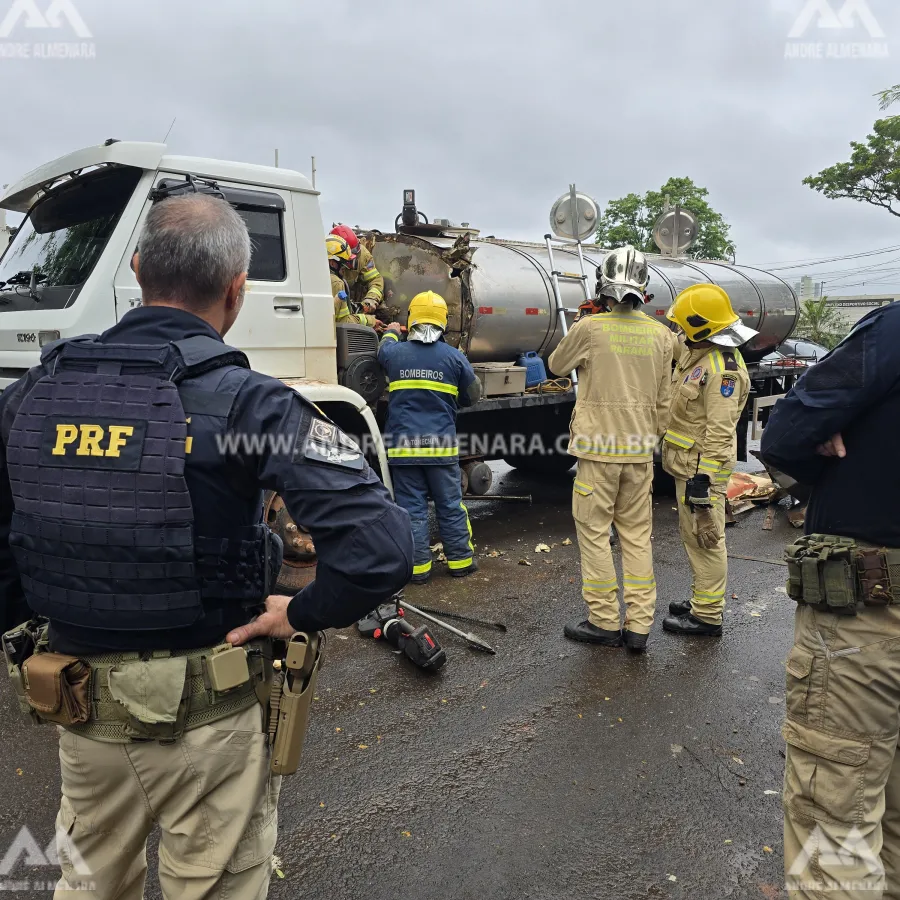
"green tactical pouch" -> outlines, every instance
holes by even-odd
[[[815,534],[802,537],[786,548],[785,555],[789,575],[787,587],[788,595],[797,602],[840,615],[855,615],[858,597],[856,588],[854,559],[856,551],[856,543],[851,539],[828,535]]]
[[[805,545],[801,546],[799,541],[787,546],[783,555],[788,568],[788,579],[786,587],[787,593],[790,599],[799,602],[803,600],[802,575],[801,563],[802,555]]]
[[[830,611],[848,615],[855,615],[857,600],[853,571],[849,558],[838,557],[825,559],[822,568],[822,581],[826,604]]]

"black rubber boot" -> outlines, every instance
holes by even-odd
[[[663,629],[672,633],[685,635],[708,636],[720,636],[722,632],[722,624],[715,625],[703,622],[697,619],[691,614],[680,616],[670,616],[665,618],[663,622]]]
[[[646,651],[649,635],[635,633],[627,630],[623,630],[622,634],[624,645],[630,651],[638,653]]]
[[[471,564],[465,568],[457,569],[449,568],[449,574],[453,577],[465,577],[478,571],[478,567],[477,560],[473,557]]]
[[[564,628],[564,633],[567,638],[575,641],[596,644],[609,647],[622,647],[622,633],[618,631],[613,631],[601,629],[586,620],[580,622],[567,624]]]
[[[426,584],[431,580],[432,570],[427,571],[429,572],[419,574],[415,574],[410,578],[410,583],[416,585],[422,585]]]
[[[675,601],[669,604],[669,611],[672,616],[679,617],[690,614],[692,610],[690,599],[683,601]]]

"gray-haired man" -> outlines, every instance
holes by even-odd
[[[266,897],[276,836],[280,778],[272,774],[263,710],[275,638],[351,624],[405,584],[412,571],[410,522],[347,438],[288,386],[250,370],[245,355],[221,342],[241,310],[250,255],[248,232],[238,214],[222,199],[194,195],[161,201],[148,214],[134,266],[145,304],[98,338],[66,340],[45,349],[41,362],[0,397],[0,612],[8,625],[23,605],[49,621],[48,640],[27,662],[26,696],[39,719],[60,724],[62,799],[58,822],[62,876],[56,897],[89,888],[93,899],[142,897],[146,871],[146,839],[155,824],[161,826],[159,877],[165,898]],[[291,513],[311,531],[319,556],[317,579],[293,598],[267,595],[280,561],[280,546],[261,522],[262,490],[278,490]],[[39,705],[31,665],[38,671],[90,678],[82,707]],[[252,646],[245,665],[248,679],[222,682],[212,661],[224,641]],[[290,436],[261,450],[223,454],[221,437],[227,433]],[[327,453],[330,440],[344,452]]]

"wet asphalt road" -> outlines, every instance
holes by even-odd
[[[667,898],[773,898],[782,896],[781,815],[783,662],[791,643],[792,605],[783,593],[784,567],[732,560],[725,634],[721,639],[681,639],[662,633],[660,622],[667,601],[687,596],[690,582],[671,497],[656,497],[655,558],[660,600],[650,651],[643,656],[570,643],[562,637],[562,624],[583,614],[577,547],[560,545],[575,534],[569,512],[571,480],[526,477],[501,467],[494,492],[534,494],[533,506],[477,501],[470,505],[482,571],[466,580],[449,579],[440,565],[430,586],[408,589],[409,600],[507,623],[506,635],[475,627],[499,652],[493,657],[468,650],[453,637],[440,635],[450,660],[437,676],[418,672],[382,644],[360,639],[354,629],[332,635],[300,773],[284,782],[279,845],[284,880],[273,880],[270,897],[384,900],[551,900]],[[0,750],[0,854],[24,823],[42,847],[51,840],[59,787],[53,731],[28,727],[18,717],[4,685]],[[728,530],[729,552],[778,559],[783,545],[796,535],[781,514],[772,533],[761,531],[764,513],[756,511]],[[8,877],[53,880],[53,868],[20,865]],[[6,896],[47,897],[47,892],[23,891]],[[549,555],[533,551],[539,541],[554,547]],[[154,882],[147,896],[160,896]]]

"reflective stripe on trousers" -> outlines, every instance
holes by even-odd
[[[428,497],[433,498],[438,526],[448,564],[451,569],[461,569],[470,566],[474,555],[471,525],[462,497],[459,465],[454,462],[446,465],[398,465],[390,467],[396,502],[410,514],[415,545],[414,558],[414,572],[422,565],[421,574],[428,571],[432,561],[428,516]]]
[[[625,628],[635,633],[648,634],[652,626],[656,601],[656,584],[654,576],[651,542],[652,517],[651,496],[653,463],[607,463],[579,459],[573,490],[573,508],[582,566],[582,594],[589,611],[589,620],[599,628],[616,631],[621,627],[617,579],[609,544],[609,525],[615,523],[619,535],[624,571]]]
[[[727,484],[713,482],[711,490],[713,500],[712,513],[719,532],[722,536],[715,548],[705,549],[699,547],[693,532],[693,515],[684,501],[686,480],[676,478],[676,497],[678,506],[680,533],[692,572],[693,584],[691,600],[692,614],[702,621],[712,624],[721,624],[724,610],[727,579],[727,553],[725,539],[725,500]]]

